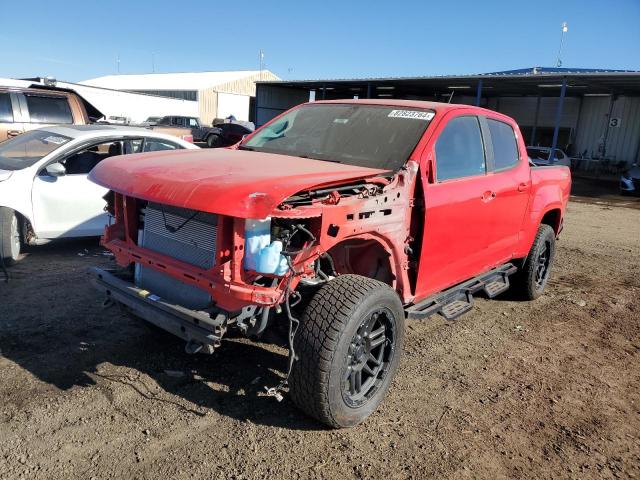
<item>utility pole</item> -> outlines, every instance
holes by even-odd
[[[120,71],[120,59],[119,54],[117,54],[116,59],[117,72],[119,75]]]
[[[152,69],[152,73],[155,73],[155,60],[154,56],[155,56],[154,52],[151,52],[151,57]]]
[[[564,37],[568,30],[568,26],[567,22],[562,22],[561,29],[561,37],[559,49],[557,57],[556,66],[558,68],[562,66],[562,62],[561,58],[564,42]]]
[[[264,53],[262,49],[261,49],[259,53],[259,64],[260,76],[260,80],[263,80],[263,74],[262,74],[264,67]]]

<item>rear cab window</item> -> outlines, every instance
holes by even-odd
[[[440,134],[435,144],[436,174],[438,182],[468,177],[478,176],[486,174],[486,162],[484,146],[480,125],[478,117],[469,115],[456,117],[450,120]]]
[[[494,171],[502,171],[513,167],[517,165],[519,161],[519,153],[515,133],[512,127],[506,123],[495,119],[487,118],[487,123],[490,133],[493,150]]]
[[[39,95],[25,94],[31,123],[64,124],[73,124],[73,118],[69,102],[66,97],[42,96]]]

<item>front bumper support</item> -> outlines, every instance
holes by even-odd
[[[92,284],[109,299],[128,308],[135,315],[183,339],[188,342],[188,352],[198,351],[204,353],[211,353],[220,344],[229,313],[218,310],[213,315],[208,312],[191,310],[178,305],[169,303],[147,291],[140,289],[133,284],[117,276],[116,272],[93,267],[89,269]]]

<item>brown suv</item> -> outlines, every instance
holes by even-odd
[[[8,87],[0,86],[0,142],[30,130],[49,125],[58,124],[89,124],[90,120],[86,104],[80,96],[70,91],[17,87]]]

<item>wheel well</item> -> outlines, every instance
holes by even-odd
[[[18,221],[18,227],[20,232],[21,238],[24,243],[28,243],[31,239],[35,238],[35,235],[33,227],[29,219],[24,215],[18,211],[13,209],[10,207],[6,207],[13,211],[17,217]]]
[[[351,239],[334,246],[328,252],[334,262],[336,273],[341,274],[355,274],[378,280],[393,287],[395,279],[391,263],[391,257],[388,251],[376,240],[364,239]]]
[[[560,227],[561,213],[560,209],[554,209],[545,213],[541,221],[541,224],[545,224],[551,226],[556,234],[559,232]]]

